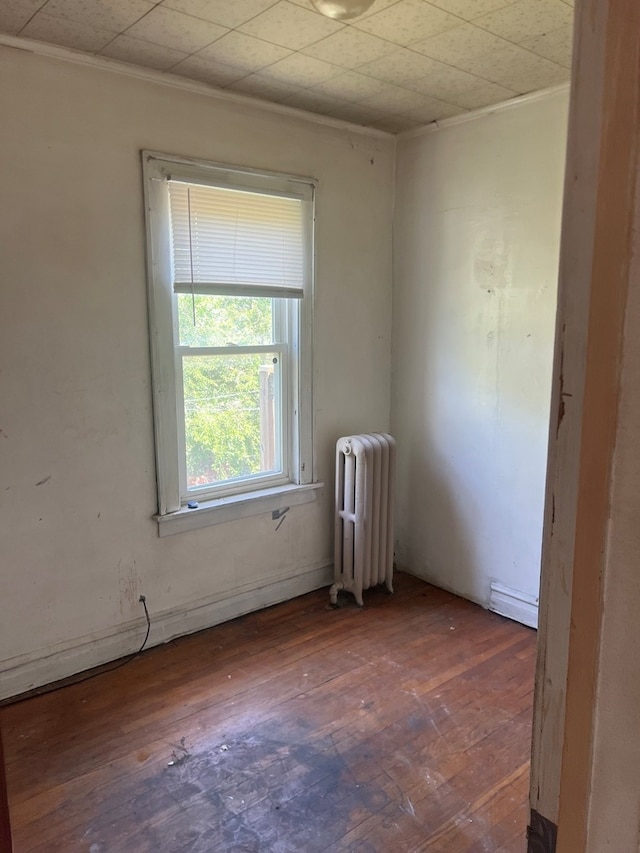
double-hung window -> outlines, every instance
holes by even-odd
[[[248,500],[312,482],[311,389],[311,331],[313,248],[313,181],[306,179],[268,174],[143,152],[148,250],[150,326],[153,374],[159,519],[187,508],[215,508],[235,495]]]

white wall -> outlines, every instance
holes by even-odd
[[[539,577],[566,124],[567,94],[563,91],[401,141],[398,146],[394,254],[392,429],[399,444],[397,553],[400,565],[432,582],[488,605],[492,578],[528,596],[537,596]]]
[[[135,649],[143,636],[139,593],[146,594],[154,624],[151,643],[329,582],[333,456],[335,439],[343,433],[389,428],[391,272],[391,222],[394,140],[333,128],[103,70],[0,47],[0,159],[3,175],[0,233],[2,276],[0,288],[0,674],[0,695],[11,694]],[[145,285],[145,258],[140,149],[145,149],[317,177],[317,268],[314,359],[317,477],[328,485],[316,502],[292,509],[277,532],[269,514],[160,539],[153,518],[156,502]]]

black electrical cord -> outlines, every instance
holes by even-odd
[[[149,637],[151,624],[149,614],[146,603],[146,597],[140,594],[139,601],[143,606],[147,625],[145,637],[139,649],[131,654],[127,657],[119,661],[113,666],[98,672],[90,674],[80,681],[74,683],[81,683],[82,680],[88,680],[93,677],[109,672],[115,671],[130,662],[141,654],[145,647]]]
[[[115,671],[129,663],[141,654],[145,648],[149,637],[151,624],[150,618],[144,595],[140,595],[139,602],[143,605],[146,621],[146,632],[144,640],[139,649],[126,657],[118,661],[113,665],[108,667],[104,666],[83,676],[76,678],[72,676],[67,680],[62,683],[58,682],[35,689],[31,691],[23,697],[18,696],[14,701],[10,699],[0,704],[14,704],[52,692],[82,683],[98,676]]]

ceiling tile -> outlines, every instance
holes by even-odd
[[[157,6],[143,18],[128,29],[127,34],[153,43],[166,46],[189,54],[199,50],[225,34],[228,30],[221,26],[161,6]]]
[[[434,60],[406,48],[401,48],[382,58],[362,66],[358,69],[360,73],[368,75],[384,81],[401,85],[409,81],[424,77],[432,72],[435,67],[442,65]]]
[[[245,71],[207,59],[197,54],[188,57],[171,69],[172,73],[220,87],[224,87],[241,79],[247,75]]]
[[[521,46],[539,55],[567,68],[571,68],[572,54],[572,46],[573,26],[568,26],[545,34],[521,41]]]
[[[272,101],[280,102],[296,92],[302,91],[301,87],[289,84],[267,77],[261,73],[256,73],[250,75],[235,83],[228,87],[230,90]]]
[[[466,21],[471,21],[478,17],[489,13],[506,6],[515,1],[513,0],[427,0],[430,4],[459,17]]]
[[[124,35],[119,35],[101,51],[101,55],[138,65],[154,68],[160,70],[166,70],[186,57],[185,53]]]
[[[46,5],[46,14],[67,19],[93,27],[100,27],[117,32],[124,30],[149,12],[155,4],[146,0],[50,0]]]
[[[494,83],[485,83],[467,91],[449,96],[449,101],[453,104],[469,110],[475,110],[492,104],[496,104],[510,99],[516,96],[516,92]]]
[[[405,83],[406,87],[431,97],[450,102],[453,96],[477,87],[485,83],[486,81],[467,72],[434,61],[434,67],[426,77]]]
[[[569,82],[570,78],[570,70],[564,67],[540,58],[541,65],[520,71],[510,77],[509,81],[503,81],[503,84],[521,94],[525,94]]]
[[[277,4],[240,27],[242,32],[294,50],[299,50],[332,34],[343,28],[344,25],[310,10],[282,0]]]
[[[44,41],[78,50],[90,52],[98,52],[104,47],[115,37],[115,33],[105,29],[93,27],[76,22],[50,16],[39,11],[26,26],[21,33],[24,37]]]
[[[261,69],[289,56],[292,52],[285,48],[272,44],[237,31],[232,31],[199,52],[200,56],[228,65],[244,69],[248,72]]]
[[[410,49],[452,65],[457,65],[459,60],[467,60],[493,52],[507,47],[509,43],[490,33],[470,24],[464,24],[422,41],[412,44]]]
[[[451,117],[465,112],[465,110],[457,106],[435,99],[425,99],[423,104],[412,107],[401,114],[423,124]]]
[[[263,70],[266,76],[303,87],[309,87],[323,82],[342,73],[342,68],[299,53],[295,53]]]
[[[175,10],[219,24],[232,29],[246,22],[275,4],[278,0],[234,0],[230,2],[226,0],[163,0],[162,5]]]
[[[410,110],[419,109],[432,99],[430,99],[420,94],[401,87],[383,83],[379,91],[371,96],[360,100],[361,103],[372,108],[379,108],[389,112],[391,114],[408,114]]]
[[[403,116],[391,116],[380,120],[372,122],[371,126],[377,129],[393,133],[398,133],[419,128],[423,123],[411,119]]]
[[[352,69],[383,56],[395,50],[396,46],[387,41],[352,27],[345,27],[344,29],[304,49],[303,53],[314,57],[343,67]]]
[[[47,0],[5,0],[0,5],[0,31],[13,35],[17,34],[22,28]]]
[[[520,0],[504,8],[476,19],[474,24],[510,41],[518,43],[525,39],[558,29],[571,24],[573,15],[571,9],[561,0]]]
[[[354,26],[400,45],[406,45],[447,30],[459,24],[459,19],[432,6],[422,0],[402,0],[398,4],[365,19],[357,21]]]
[[[336,98],[328,96],[310,89],[305,89],[297,93],[290,96],[281,102],[285,105],[320,113],[326,114],[337,108],[345,103]]]
[[[0,0],[0,29],[59,44],[190,78],[240,93],[395,132],[508,99],[568,80],[571,54],[572,0],[376,0],[365,14],[347,24],[321,16],[306,0],[82,0],[27,0]]]
[[[471,57],[466,60],[458,60],[459,67],[485,79],[511,89],[521,94],[532,90],[530,81],[540,81],[540,88],[544,88],[563,81],[568,75],[567,70],[516,45],[511,45],[507,47],[481,57]]]
[[[349,101],[360,101],[375,94],[380,91],[382,85],[379,80],[366,76],[354,71],[349,71],[333,78],[315,88],[327,94],[343,98]]]
[[[375,121],[383,118],[384,114],[382,111],[364,107],[359,104],[342,102],[341,106],[334,107],[328,114],[333,117],[357,124],[370,124]]]
[[[456,67],[481,77],[490,82],[500,82],[511,74],[517,71],[519,61],[529,61],[534,54],[524,55],[529,52],[520,47],[501,40],[499,48],[483,54],[470,54],[466,56],[458,56],[455,61]]]

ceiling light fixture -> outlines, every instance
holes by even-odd
[[[337,20],[347,20],[361,15],[372,6],[374,0],[311,0],[313,6],[322,14],[330,18]]]

